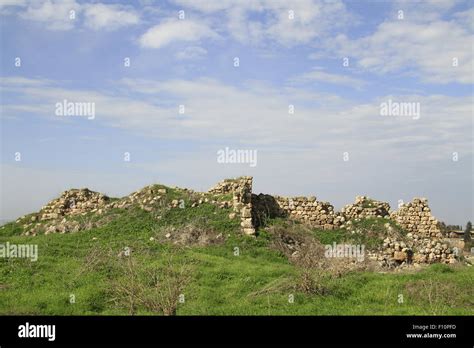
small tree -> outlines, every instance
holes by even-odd
[[[472,225],[470,221],[466,224],[466,228],[464,232],[464,236],[465,250],[470,250],[472,243],[471,233]]]

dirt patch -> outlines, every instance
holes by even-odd
[[[363,261],[347,258],[340,258],[326,257],[325,252],[325,246],[312,236],[310,231],[305,226],[297,225],[289,225],[287,226],[273,226],[267,230],[272,237],[271,247],[277,250],[289,259],[289,261],[301,269],[323,270],[330,273],[334,276],[339,277],[351,271],[372,270],[376,268],[375,264],[369,260],[365,259]]]
[[[209,246],[223,243],[225,239],[222,233],[219,233],[212,229],[198,226],[194,224],[188,224],[181,227],[174,227],[170,226],[162,229],[157,233],[157,239],[163,242],[170,242],[176,245],[185,246]]]

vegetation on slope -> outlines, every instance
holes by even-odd
[[[12,222],[0,228],[0,244],[38,244],[39,258],[35,263],[28,259],[0,258],[0,314],[95,315],[352,315],[396,314],[401,315],[455,314],[470,315],[474,313],[473,293],[474,273],[472,267],[462,266],[433,265],[417,272],[375,272],[367,268],[344,270],[340,272],[314,267],[310,257],[296,263],[277,245],[282,232],[300,236],[307,246],[345,242],[362,243],[376,246],[384,237],[385,229],[380,225],[387,221],[371,220],[354,222],[354,233],[350,230],[325,231],[312,229],[280,219],[270,220],[266,228],[260,230],[256,238],[240,235],[238,219],[228,219],[232,209],[220,208],[207,202],[196,207],[186,204],[184,208],[168,208],[162,205],[149,212],[136,207],[109,210],[103,215],[88,214],[79,218],[85,225],[99,218],[106,223],[76,233],[24,236],[21,225]],[[190,193],[167,188],[167,200],[181,199],[188,203]],[[308,248],[307,255],[318,250]]]

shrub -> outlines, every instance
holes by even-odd
[[[464,232],[464,246],[465,250],[470,250],[472,246],[472,240],[471,235],[472,225],[470,221],[466,224],[466,228]]]
[[[190,281],[190,271],[189,263],[178,259],[179,248],[171,249],[163,267],[160,268],[155,266],[147,267],[138,264],[137,260],[131,255],[122,259],[121,266],[124,276],[119,279],[112,282],[112,292],[118,305],[127,307],[130,315],[135,315],[140,308],[156,313],[160,313],[167,316],[176,314],[180,296],[183,292],[185,287]]]

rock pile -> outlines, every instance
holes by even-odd
[[[161,202],[163,196],[166,195],[167,191],[165,188],[159,188],[154,185],[150,185],[123,198],[108,205],[112,208],[128,209],[135,204],[137,204],[143,209],[147,211],[152,211],[156,205],[156,204]]]
[[[406,204],[402,204],[397,211],[395,211],[390,214],[390,218],[395,221],[408,232],[418,235],[420,238],[425,237],[431,237],[442,238],[443,236],[439,222],[431,214],[431,210],[428,205],[428,202],[426,198],[414,198],[412,202]]]
[[[103,208],[104,208],[109,200],[107,196],[98,192],[94,192],[86,188],[84,189],[73,189],[63,192],[60,197],[50,202],[42,208],[37,216],[38,221],[53,220],[66,215],[83,215],[90,212],[97,212],[101,213]]]
[[[442,239],[436,237],[434,238],[420,238],[417,234],[408,233],[407,236],[408,240],[408,244],[411,245],[415,252],[413,259],[413,263],[433,263],[437,262],[446,263],[456,263],[456,256],[453,249],[448,242]]]
[[[450,245],[448,241],[434,237],[428,238],[415,234],[409,233],[405,236],[392,233],[393,229],[388,222],[384,225],[390,235],[383,240],[383,244],[379,249],[369,253],[369,258],[379,261],[380,265],[389,267],[402,266],[410,264],[416,265],[430,263],[456,263],[456,256],[454,250]]]
[[[405,242],[396,237],[388,237],[384,239],[382,249],[371,254],[371,258],[377,260],[381,266],[396,267],[394,266],[404,265],[412,263],[413,257],[413,251],[412,247]]]
[[[388,203],[379,201],[373,200],[365,196],[357,196],[354,204],[347,205],[340,211],[344,216],[346,220],[358,219],[374,217],[389,217],[390,206]]]
[[[246,182],[248,180],[250,180],[250,186],[252,181],[252,177],[239,177],[241,178],[229,179],[225,179],[216,184],[215,186],[208,190],[209,193],[214,194],[225,194],[232,193],[239,191]]]
[[[25,216],[16,221],[23,224],[25,235],[36,235],[40,233],[59,233],[76,232],[80,230],[93,227],[94,223],[87,221],[83,221],[83,216],[89,213],[102,214],[108,207],[110,200],[106,195],[86,189],[72,189],[63,192],[60,197],[51,201],[46,205],[37,213],[27,217]],[[67,220],[67,216],[80,216],[79,220],[75,219]]]
[[[381,262],[381,265],[390,267],[409,264],[444,263],[456,263],[456,257],[452,249],[449,245],[441,240],[422,239],[415,242],[413,240],[404,242],[399,239],[387,237],[384,241],[382,250],[372,254],[373,258]]]

